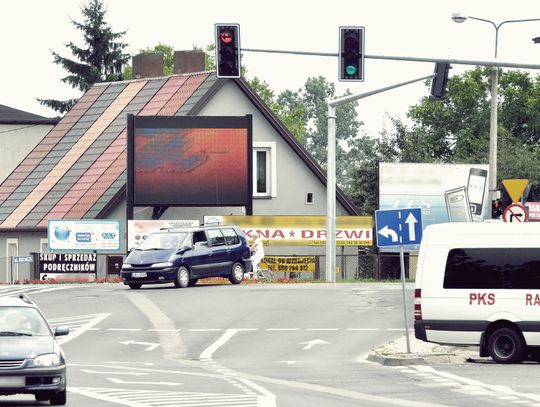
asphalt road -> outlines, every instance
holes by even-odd
[[[84,407],[121,405],[133,407],[160,406],[304,406],[391,406],[540,405],[540,393],[535,379],[540,365],[535,363],[507,366],[497,365],[487,361],[449,365],[388,367],[366,361],[366,356],[372,349],[404,335],[401,284],[266,284],[233,286],[228,284],[200,285],[184,289],[156,285],[136,291],[118,284],[0,287],[0,296],[23,290],[39,305],[53,326],[68,325],[72,333],[61,340],[68,359],[68,405]],[[0,397],[0,406],[47,405],[27,396]],[[412,316],[412,286],[407,286],[408,315]]]

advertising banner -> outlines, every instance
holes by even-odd
[[[204,220],[205,224],[214,223],[237,225],[247,234],[252,232],[258,234],[265,245],[303,246],[308,245],[320,246],[326,244],[326,216],[205,216]],[[371,246],[373,242],[372,234],[373,224],[373,218],[369,216],[336,216],[336,246]]]
[[[265,256],[259,266],[263,269],[268,269],[273,272],[303,272],[314,273],[316,269],[316,256],[284,256],[280,257],[276,256]]]
[[[89,281],[94,281],[97,274],[97,253],[39,253],[37,266],[39,272],[40,280],[68,280],[73,279]]]
[[[384,210],[420,207],[422,211],[423,228],[430,224],[452,222],[481,222],[489,216],[488,172],[489,166],[485,164],[434,164],[412,163],[379,163],[379,209]]]
[[[128,251],[137,247],[141,242],[145,240],[150,233],[156,232],[162,229],[167,228],[195,227],[199,226],[199,220],[128,220]]]
[[[116,220],[48,220],[48,246],[51,251],[57,250],[66,251],[72,250],[81,251],[103,251],[112,252],[121,250],[121,232],[120,221]]]

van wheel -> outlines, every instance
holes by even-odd
[[[522,336],[512,328],[499,328],[492,333],[489,338],[488,347],[489,353],[494,362],[507,364],[516,363],[523,361],[525,354],[525,345]]]
[[[180,288],[186,288],[189,284],[190,278],[190,274],[188,269],[184,266],[180,266],[177,271],[176,276],[174,282],[175,287]]]
[[[128,284],[131,289],[140,289],[142,285],[141,283],[132,283]]]
[[[231,276],[229,277],[229,281],[233,284],[239,284],[242,282],[244,275],[244,267],[241,263],[237,262],[235,262],[232,267]]]

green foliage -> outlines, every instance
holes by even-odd
[[[127,31],[115,33],[105,21],[106,8],[101,0],[89,0],[88,4],[84,5],[81,9],[84,19],[82,23],[72,21],[73,25],[82,32],[86,47],[82,48],[71,42],[65,45],[78,60],[72,60],[61,56],[57,53],[53,52],[54,63],[61,66],[70,73],[61,81],[84,92],[95,83],[116,81],[123,80],[122,69],[129,59],[129,55],[122,52],[127,45],[118,41]],[[76,101],[76,99],[62,101],[50,99],[37,99],[41,104],[49,107],[61,113],[68,111]]]
[[[364,210],[370,211],[377,207],[376,185],[372,180],[376,178],[378,162],[409,162],[416,163],[429,162],[452,163],[488,163],[491,89],[491,67],[478,67],[449,79],[447,96],[442,101],[433,101],[425,97],[417,104],[409,108],[408,117],[413,124],[408,125],[396,118],[392,118],[393,129],[383,131],[380,138],[371,147],[372,154],[364,153],[364,161],[353,171],[351,188],[347,189],[355,204]],[[528,200],[540,200],[540,110],[540,77],[532,78],[528,73],[520,71],[500,71],[498,94],[498,187],[502,188],[502,179],[522,178],[529,179],[532,186]]]

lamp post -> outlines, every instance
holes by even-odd
[[[491,98],[490,125],[489,142],[489,193],[490,203],[488,207],[490,218],[491,216],[491,202],[499,197],[495,196],[497,188],[497,131],[498,97],[497,93],[498,85],[498,68],[492,65]],[[497,58],[499,29],[503,24],[510,23],[540,21],[540,18],[530,19],[506,20],[498,24],[486,19],[470,16],[464,16],[455,12],[452,16],[452,20],[457,23],[462,23],[468,19],[489,23],[495,28],[495,42],[494,57]]]

